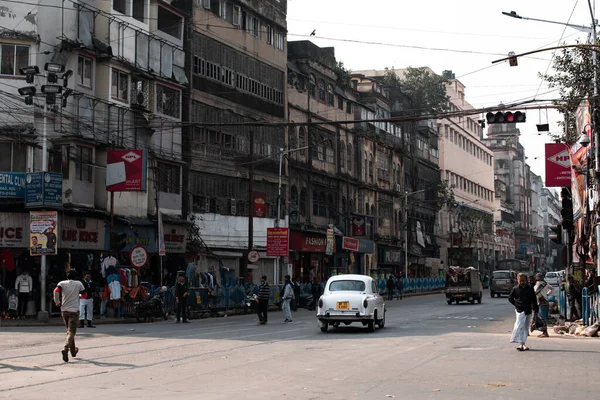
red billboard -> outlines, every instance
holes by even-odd
[[[259,192],[253,192],[253,216],[256,217],[262,218],[266,217],[267,213],[266,194]]]
[[[359,239],[354,238],[350,237],[343,237],[342,240],[342,248],[347,250],[354,251],[358,251],[360,243]]]
[[[559,143],[545,143],[545,187],[571,187],[571,157],[566,145]]]
[[[147,163],[147,157],[144,150],[131,150],[121,149],[119,150],[108,150],[107,155],[106,182],[106,190],[115,192],[130,191],[146,191]],[[161,170],[159,170],[158,182],[165,178],[160,177]]]
[[[283,257],[288,256],[289,250],[289,232],[288,228],[267,228],[267,257]]]

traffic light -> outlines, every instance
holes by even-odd
[[[123,250],[126,246],[127,244],[126,240],[127,238],[127,234],[125,233],[121,233],[121,234],[113,232],[111,236],[111,250],[115,252],[119,252]]]
[[[508,111],[506,112],[495,112],[497,113],[489,112],[486,115],[486,119],[488,124],[514,123],[522,123],[526,122],[526,114],[520,111],[514,112]]]
[[[558,226],[554,226],[550,227],[550,231],[554,232],[549,234],[549,238],[553,243],[558,244],[563,244],[562,239],[562,226],[560,225],[556,225]]]
[[[573,207],[570,189],[566,188],[562,188],[561,192],[562,204],[561,214],[562,218],[562,227],[566,230],[573,230]]]

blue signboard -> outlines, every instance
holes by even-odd
[[[13,172],[0,172],[0,198],[25,198],[25,190],[26,184],[25,173]]]
[[[62,174],[49,172],[26,173],[25,207],[30,208],[58,208],[62,207]]]

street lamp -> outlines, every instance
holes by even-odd
[[[421,193],[426,191],[429,189],[424,189],[420,190],[411,192],[405,191],[404,196],[404,265],[405,263],[404,270],[404,278],[407,279],[408,277],[408,205],[407,200],[408,202],[408,196],[415,194]]]

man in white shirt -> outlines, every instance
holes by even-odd
[[[79,320],[80,298],[80,294],[84,292],[85,288],[81,281],[76,280],[76,271],[70,269],[67,273],[67,280],[59,282],[54,291],[54,300],[56,305],[61,307],[61,315],[67,330],[67,335],[64,347],[62,351],[62,357],[64,362],[69,362],[68,354],[70,350],[72,357],[77,357],[78,349],[75,345],[75,337]]]
[[[24,319],[26,314],[27,306],[32,289],[32,279],[29,275],[27,271],[23,270],[16,280],[15,284],[15,288],[18,294],[18,318]]]

